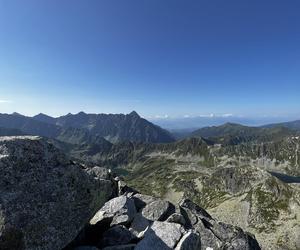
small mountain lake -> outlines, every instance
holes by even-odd
[[[300,183],[300,175],[299,177],[287,175],[285,174],[275,172],[271,172],[271,170],[269,173],[276,177],[280,180],[286,183]]]

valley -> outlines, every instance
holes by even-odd
[[[38,119],[30,118],[30,132],[27,126],[13,126],[0,130],[12,135],[16,133],[34,134],[39,130],[32,125],[36,123],[39,129],[44,126],[51,129],[54,125],[59,133],[47,136],[47,140],[72,158],[72,160],[88,167],[95,165],[111,169],[114,173],[122,178],[128,185],[145,194],[165,199],[177,204],[182,198],[189,199],[204,208],[216,218],[227,223],[235,225],[255,235],[262,249],[298,249],[300,245],[299,239],[300,225],[300,154],[299,147],[300,143],[299,130],[294,127],[277,125],[258,127],[248,127],[236,124],[228,124],[196,130],[184,138],[176,141],[170,133],[142,119],[135,113],[123,116],[116,122],[115,118],[108,120],[108,116],[101,120],[98,116],[80,113],[76,116],[68,115],[63,118],[52,119],[39,114]],[[44,135],[46,130],[36,135]],[[124,128],[122,124],[131,124]],[[2,118],[1,126],[5,125]]]

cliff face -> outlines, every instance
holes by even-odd
[[[29,137],[0,137],[0,169],[1,173],[0,182],[0,249],[61,249],[75,237],[89,219],[114,193],[113,183],[109,178],[108,171],[97,167],[90,169],[85,169],[81,166],[73,163],[64,155],[51,145],[39,137]]]

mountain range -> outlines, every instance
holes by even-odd
[[[280,140],[288,136],[296,135],[300,132],[300,128],[294,127],[294,129],[290,129],[290,124],[294,124],[292,123],[280,124],[268,125],[260,127],[256,127],[244,126],[239,124],[229,123],[224,124],[220,126],[205,127],[194,131],[188,136],[195,137],[201,137],[209,139],[215,142],[218,142],[224,144],[238,144],[242,142],[253,141],[260,142]]]
[[[300,120],[290,122],[269,124],[257,127],[251,126],[246,126],[235,123],[225,123],[219,126],[211,126],[198,129],[185,129],[168,131],[142,118],[134,111],[129,114],[87,114],[83,112],[76,114],[69,114],[55,118],[41,113],[32,117],[25,116],[17,113],[9,114],[0,114],[0,128],[5,129],[15,129],[16,136],[21,133],[25,134],[36,135],[52,138],[58,138],[71,144],[73,137],[75,145],[79,142],[77,137],[81,138],[81,143],[85,142],[89,143],[88,137],[102,137],[113,143],[125,141],[152,143],[166,143],[175,141],[175,139],[181,139],[189,137],[202,137],[214,140],[218,138],[229,143],[236,141],[262,140],[278,138],[280,139],[286,136],[298,133],[300,130]],[[83,140],[84,138],[88,141]]]
[[[254,127],[231,123],[226,123],[220,126],[204,127],[194,131],[186,130],[174,135],[142,118],[135,112],[126,115],[120,114],[88,114],[82,112],[55,118],[42,114],[32,117],[28,117],[15,113],[10,115],[6,114],[0,114],[0,136],[8,135],[38,135],[43,137],[66,154],[75,162],[81,163],[88,167],[96,165],[111,169],[113,173],[118,175],[134,188],[146,194],[166,199],[175,203],[182,198],[188,198],[209,211],[217,218],[237,226],[256,235],[259,242],[263,249],[299,249],[300,244],[297,233],[300,229],[300,176],[300,129],[298,121]]]
[[[74,142],[78,144],[78,137],[87,139],[86,143],[93,137],[102,137],[111,142],[129,141],[140,142],[162,143],[175,141],[174,140],[173,136],[167,131],[153,124],[142,118],[134,111],[129,114],[87,114],[83,112],[76,114],[69,114],[55,118],[43,114],[39,114],[33,117],[24,116],[17,113],[9,114],[0,114],[0,128],[17,129],[26,134],[43,136],[50,138],[58,138],[62,140],[65,140],[70,143]]]

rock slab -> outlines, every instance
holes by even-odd
[[[72,162],[63,154],[45,140],[38,137],[24,136],[16,137],[0,137],[0,170],[1,174],[0,183],[0,250],[13,249],[61,249],[73,240],[86,223],[95,213],[115,193],[111,180],[104,178],[106,170],[87,170],[83,167]]]

